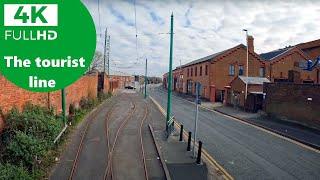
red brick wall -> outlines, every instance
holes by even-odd
[[[61,98],[61,92],[59,91],[47,93],[36,93],[25,90],[16,86],[7,80],[0,74],[0,108],[2,109],[3,113],[7,113],[11,108],[16,107],[21,110],[26,103],[29,102],[39,105],[47,107],[51,106],[55,108],[56,112],[59,113],[62,111]],[[66,88],[66,97],[67,111],[70,104],[73,103],[78,104],[82,97],[86,97],[95,98],[97,97],[97,92],[98,74],[97,73],[93,74],[87,75],[79,79],[78,81]],[[0,129],[3,125],[3,121],[0,117]]]
[[[92,74],[84,76],[76,82],[68,87],[66,89],[66,107],[70,107],[68,106],[73,103],[74,104],[77,106],[81,99],[84,97],[93,99],[97,97],[98,78],[98,74],[97,73],[93,73],[95,74]],[[59,100],[62,98],[58,98]]]
[[[266,93],[266,97],[264,105],[264,108],[267,113],[273,115],[280,117],[285,117],[289,119],[300,123],[306,125],[316,128],[320,129],[320,85],[314,84],[302,84],[280,83],[265,83],[264,86],[264,92]],[[309,101],[308,98],[312,98],[312,101]]]
[[[229,92],[231,94],[225,94],[225,98],[227,95],[227,97],[232,98],[232,93],[236,93],[237,95],[239,92],[239,105],[242,107],[246,106],[245,105],[245,89],[246,85],[240,78],[236,78],[236,79],[232,81],[230,85],[231,85]],[[248,94],[250,94],[250,92],[263,92],[263,87],[262,85],[254,84],[248,84]],[[231,104],[231,99],[225,99],[227,103]]]
[[[276,79],[288,79],[288,71],[290,70],[294,70],[300,72],[301,76],[301,80],[313,80],[315,83],[317,79],[316,74],[316,70],[315,70],[311,72],[303,70],[299,67],[295,67],[295,62],[302,62],[307,60],[296,50],[291,51],[293,52],[287,54],[282,57],[271,62],[269,68],[268,66],[267,74],[268,72],[268,77],[273,83],[275,78]]]
[[[111,75],[110,77],[112,81],[117,81],[118,83],[116,84],[117,88],[123,89],[124,88],[126,87],[124,86],[133,85],[134,79],[134,77],[132,76],[125,76]],[[115,89],[114,87],[113,89]]]
[[[239,48],[232,52],[219,61],[214,62],[211,66],[210,75],[211,79],[210,83],[215,85],[218,90],[224,90],[225,86],[229,85],[234,78],[239,75],[239,65],[243,66],[244,70],[244,77],[246,74],[246,70],[247,52],[245,48]],[[257,57],[253,56],[250,52],[249,57],[249,76],[254,77],[259,77],[259,71],[260,67],[264,67],[265,66],[265,62],[263,62],[259,61]],[[229,66],[234,64],[235,68],[235,74],[233,75],[229,75]]]
[[[4,126],[4,121],[1,115],[0,118],[0,132],[3,130]]]
[[[197,82],[201,83],[202,87],[202,89],[201,96],[208,99],[210,98],[210,94],[209,87],[210,86],[209,81],[209,77],[210,71],[209,73],[210,62],[207,61],[205,62],[193,65],[183,68],[183,72],[182,70],[183,76],[183,92],[186,93],[187,91],[187,81],[189,80],[193,82],[193,84],[192,93],[195,94],[196,92],[195,93],[194,83]],[[206,76],[205,72],[206,64],[208,67],[208,73]],[[202,66],[202,72],[200,76],[200,70]],[[192,77],[191,75],[191,69],[193,69]],[[197,76],[195,71],[197,68]],[[189,77],[188,74],[188,68],[189,70]]]
[[[109,77],[106,75],[104,75],[104,84],[103,93],[107,93],[110,92],[110,84]]]

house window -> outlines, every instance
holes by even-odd
[[[205,75],[208,75],[208,65],[206,65],[205,68]]]
[[[202,66],[200,66],[200,76],[202,76]]]
[[[193,75],[193,68],[191,68],[191,78]]]
[[[197,67],[195,67],[195,76],[197,76]]]
[[[234,76],[235,74],[235,66],[233,65],[229,65],[229,74],[230,76]]]
[[[189,77],[189,67],[187,70],[187,77]]]
[[[239,76],[245,75],[244,74],[244,68],[241,64],[239,67]]]
[[[261,77],[265,77],[265,67],[260,67],[259,72],[259,76]]]

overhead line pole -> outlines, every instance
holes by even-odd
[[[168,82],[168,91],[167,108],[166,125],[166,131],[169,132],[169,124],[171,116],[171,100],[172,82],[172,72],[173,54],[173,25],[174,17],[172,12],[171,19],[170,37],[170,54],[169,65]]]
[[[110,75],[110,43],[111,45],[110,38],[110,34],[108,37],[108,51],[107,55],[108,57],[107,61],[108,65],[108,75]]]
[[[107,29],[106,27],[105,34],[104,49],[104,62],[103,71],[105,75],[106,72],[106,57],[107,43]]]
[[[145,81],[144,93],[144,97],[146,100],[147,96],[147,63],[148,61],[146,57],[145,71],[145,78],[144,82]]]

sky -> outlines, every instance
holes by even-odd
[[[129,0],[81,0],[90,12],[95,22],[97,34],[97,51],[103,52],[104,38],[105,29],[107,28],[111,39],[110,62],[110,69],[115,72],[120,72],[130,74],[144,74],[145,68],[145,59],[148,58],[148,76],[160,76],[168,71],[169,64],[170,26],[170,17],[173,12],[174,20],[173,68],[189,62],[235,46],[239,44],[246,44],[245,33],[242,29],[247,29],[250,35],[254,37],[254,42],[255,50],[258,54],[278,49],[283,47],[313,40],[320,39],[319,23],[320,21],[320,1],[312,0],[281,1],[269,0],[262,0],[258,1],[248,0],[227,0],[223,1],[207,0]]]

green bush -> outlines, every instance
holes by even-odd
[[[15,136],[12,140],[8,145],[6,149],[5,155],[9,160],[8,162],[15,164],[22,164],[30,169],[34,166],[38,159],[42,157],[45,153],[47,148],[45,143],[42,141],[29,135],[29,136],[22,132],[18,131],[17,131]]]
[[[87,109],[85,110],[91,109],[97,104],[96,100],[91,98],[84,98],[84,97],[80,100],[79,104],[82,110],[83,109]]]
[[[45,176],[46,168],[48,168],[50,159],[46,157],[50,152],[54,152],[55,147],[53,142],[54,140],[60,132],[64,124],[61,118],[55,115],[53,110],[28,103],[21,112],[16,108],[14,108],[3,117],[6,119],[6,127],[0,135],[0,179],[41,179]],[[81,108],[77,110],[72,104],[69,110],[71,114],[74,114],[74,120],[81,119],[87,111],[91,109],[98,104],[98,100],[92,99],[82,98],[79,104]],[[101,99],[107,98],[111,95],[101,95]]]
[[[11,164],[3,164],[5,165],[0,164],[0,179],[3,180],[32,180],[33,178],[29,175],[28,171],[21,166],[15,166]]]
[[[108,93],[98,92],[98,98],[99,102],[105,101],[104,100],[109,98],[110,96],[111,98],[111,93]]]
[[[62,120],[56,117],[51,109],[45,108],[28,103],[23,109],[20,113],[17,108],[13,108],[6,116],[6,126],[0,138],[1,142],[0,162],[10,163],[17,166],[22,165],[28,170],[34,174],[33,170],[37,164],[37,160],[41,160],[47,151],[51,149],[54,145],[53,141],[58,134],[61,130],[63,125]]]
[[[38,106],[28,103],[24,108],[21,113],[14,107],[8,114],[6,118],[6,126],[5,130],[6,140],[10,140],[16,131],[24,132],[26,135],[34,137],[40,140],[46,140],[49,147],[53,145],[53,140],[59,133],[62,127],[62,119],[57,119],[52,110]]]

